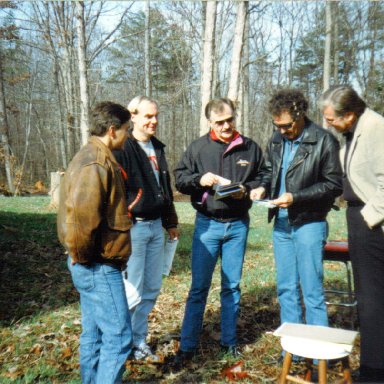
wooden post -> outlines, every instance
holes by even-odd
[[[50,191],[49,193],[51,197],[50,207],[57,208],[59,205],[60,190],[60,186],[61,180],[64,175],[64,172],[57,171],[55,172],[51,172],[50,174],[51,178],[50,183],[51,181],[50,187]]]

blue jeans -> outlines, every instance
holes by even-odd
[[[248,218],[231,222],[224,223],[213,220],[197,212],[192,247],[192,282],[187,301],[181,333],[181,342],[180,349],[184,351],[192,351],[197,348],[199,337],[201,331],[206,302],[215,266],[220,254],[222,259],[221,266],[221,344],[225,346],[232,346],[237,344],[236,328],[240,301],[240,283],[249,224]]]
[[[326,221],[314,222],[305,224],[298,226],[291,226],[288,221],[288,218],[276,218],[273,231],[273,241],[277,279],[277,290],[280,307],[281,322],[299,323],[303,323],[303,318],[300,294],[300,286],[302,291],[305,307],[305,318],[307,324],[328,326],[328,319],[323,287],[323,247],[327,237],[328,227]]]
[[[161,288],[162,281],[164,242],[164,234],[161,219],[155,220],[137,221],[131,229],[131,233],[132,253],[129,259],[126,271],[123,271],[124,282],[128,303],[130,309],[133,335],[133,344],[137,347],[145,343],[148,332],[148,317],[155,304]]]
[[[82,319],[82,333],[80,339],[80,364],[82,384],[106,384],[121,383],[125,363],[131,351],[132,341],[131,323],[120,269],[107,265],[95,263],[90,266],[78,264],[72,265],[68,257],[68,267],[71,273],[73,282],[80,295],[80,299]]]

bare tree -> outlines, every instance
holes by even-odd
[[[325,91],[329,88],[330,84],[331,64],[331,53],[332,31],[332,6],[331,1],[326,1],[325,12],[326,10],[326,22],[325,45],[324,54],[323,77],[323,91]]]
[[[150,54],[150,0],[146,0],[145,13],[145,42],[144,51],[145,55],[144,59],[145,63],[145,94],[150,97],[152,93],[151,80]]]
[[[205,107],[211,98],[212,94],[213,67],[214,49],[214,34],[216,18],[216,11],[217,5],[215,0],[211,1],[208,1],[206,7],[206,17],[204,33],[203,58],[202,74],[201,79],[201,102],[200,125],[200,135],[207,133],[207,123],[204,112]]]
[[[238,2],[236,22],[234,39],[231,64],[229,85],[228,94],[228,98],[229,98],[236,102],[238,98],[239,85],[240,75],[240,68],[241,60],[244,38],[244,32],[247,12],[246,11],[249,2],[243,1]]]
[[[3,150],[3,155],[8,188],[11,193],[14,193],[15,189],[14,186],[14,182],[12,173],[11,158],[11,152],[9,144],[9,127],[7,113],[7,106],[5,94],[5,87],[3,73],[4,75],[3,62],[3,58],[1,46],[0,47],[0,134],[1,142]]]
[[[80,107],[81,117],[80,122],[81,142],[84,146],[87,143],[89,134],[89,89],[87,71],[87,65],[86,42],[84,18],[84,1],[77,1],[76,4],[77,31],[78,45],[78,57],[79,75],[80,97]]]

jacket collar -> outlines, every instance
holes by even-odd
[[[100,149],[106,156],[107,157],[111,159],[114,163],[118,164],[111,150],[100,140],[95,136],[91,136],[88,140],[88,143],[93,145]]]
[[[164,144],[154,136],[152,136],[150,140],[151,140],[152,144],[155,149],[161,149],[165,147],[166,145]],[[131,127],[128,132],[128,138],[136,142],[138,141],[133,135],[133,130]]]

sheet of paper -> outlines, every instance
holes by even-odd
[[[216,176],[218,179],[219,180],[218,185],[223,186],[231,184],[231,180],[225,178],[217,175]]]
[[[164,252],[164,253],[163,275],[164,275],[168,276],[171,270],[177,246],[179,239],[173,240],[168,239],[165,241]]]
[[[253,203],[261,206],[264,206],[268,208],[274,208],[277,206],[273,204],[272,205],[271,200],[253,200]]]
[[[358,333],[355,331],[312,325],[299,324],[287,323],[283,323],[274,333],[274,335],[283,337],[287,336],[308,339],[317,340],[321,341],[341,344],[352,345]]]

